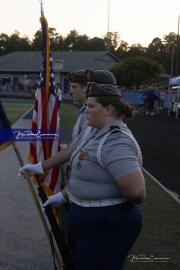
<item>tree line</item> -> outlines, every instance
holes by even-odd
[[[119,33],[115,32],[110,32],[105,35],[101,38],[97,37],[90,38],[86,35],[81,35],[74,29],[65,37],[58,33],[55,28],[49,28],[49,33],[51,48],[52,51],[103,51],[108,50],[121,60],[123,60],[128,57],[147,57],[151,59],[156,61],[163,66],[165,73],[174,75],[178,75],[180,68],[179,61],[179,35],[172,33],[166,35],[161,39],[157,37],[153,39],[151,43],[147,47],[143,47],[140,43],[136,44],[129,45],[126,41],[121,40]],[[16,51],[42,51],[42,32],[40,28],[34,35],[34,37],[31,41],[28,36],[20,37],[20,32],[16,31],[9,36],[3,32],[0,36],[0,56]]]

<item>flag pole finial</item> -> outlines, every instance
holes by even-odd
[[[41,16],[44,16],[43,5],[43,0],[38,0],[39,3],[40,1],[41,14]]]

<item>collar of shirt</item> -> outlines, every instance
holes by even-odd
[[[109,124],[103,128],[103,129],[98,132],[97,129],[93,129],[88,135],[87,134],[86,141],[91,139],[91,138],[95,136],[97,138],[101,137],[102,136],[110,131],[110,127],[113,126],[117,126],[121,128],[121,126],[123,126],[127,127],[126,124],[123,123],[121,119],[119,119]]]
[[[123,123],[121,119],[119,119],[111,123],[106,126],[101,130],[97,133],[96,138],[98,138],[107,133],[110,131],[110,127],[113,126],[122,127],[120,126],[124,125],[122,126],[127,125]]]
[[[79,110],[81,114],[84,110],[85,110],[87,105],[85,103],[80,110]]]

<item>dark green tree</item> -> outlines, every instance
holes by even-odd
[[[4,53],[10,53],[14,51],[27,51],[31,50],[31,43],[28,37],[26,36],[25,35],[22,39],[20,36],[20,32],[18,32],[17,29],[12,35],[11,33],[10,37],[5,36],[4,43],[4,49],[5,47]]]
[[[31,41],[29,40],[28,36],[23,36],[25,37],[20,38],[18,48],[19,46],[19,51],[31,51],[32,49]]]
[[[159,38],[154,38],[150,44],[149,45],[146,51],[146,56],[151,58],[159,62],[159,60],[162,64],[162,60],[167,50],[167,44],[163,43],[163,41]]]
[[[106,50],[106,46],[104,40],[104,39],[96,37],[89,39],[88,42],[88,51],[104,51]]]
[[[34,39],[32,41],[32,50],[37,51],[41,51],[42,49],[42,31],[40,28],[34,35]]]
[[[137,43],[139,44],[132,44],[132,46],[125,52],[124,57],[134,57],[141,56],[145,56],[146,48],[144,48],[141,44]]]
[[[89,37],[85,35],[82,35],[78,36],[76,41],[75,42],[73,46],[73,51],[88,51],[88,41]]]
[[[66,50],[67,50],[67,47],[63,37],[58,33],[57,33],[55,28],[49,28],[49,33],[50,45],[51,51],[56,51],[61,50],[59,51]]]
[[[175,54],[177,46],[177,36],[170,33],[169,35],[165,35],[162,41],[160,38],[154,38],[147,48],[145,55],[150,58],[153,59],[158,62],[164,67],[165,71],[165,73],[171,74],[172,70],[172,63],[173,65],[173,71],[174,69],[175,71],[174,66],[175,61],[172,62],[172,56],[174,61],[175,59]]]
[[[172,75],[178,75],[178,70],[180,70],[178,66],[179,65],[179,61],[178,44],[179,46],[178,39],[178,35],[172,32],[162,38],[165,40],[163,41],[166,46],[166,51],[165,55],[164,60],[162,63],[165,68],[166,72]]]
[[[102,37],[104,37],[104,41],[106,46],[111,53],[115,53],[113,52],[119,47],[120,43],[120,34],[117,32],[108,32],[107,34]]]
[[[164,72],[164,68],[160,64],[153,60],[146,57],[126,57],[121,64],[118,64],[112,67],[110,70],[114,75],[116,77],[117,83],[117,84],[122,85],[129,87],[133,85],[136,85],[138,89],[139,88],[141,84],[149,83],[150,82],[154,79],[158,78],[160,74]]]
[[[108,45],[108,50],[112,53],[122,61],[128,57],[132,57],[143,56],[147,57],[156,61],[164,67],[164,72],[168,74],[177,75],[179,74],[180,66],[180,43],[179,36],[174,33],[170,33],[164,36],[162,40],[158,37],[154,38],[147,48],[142,46],[141,44],[133,44],[130,48],[127,42],[120,40],[120,35],[116,32],[110,32],[101,38],[96,37],[90,38],[86,35],[79,35],[76,29],[71,31],[66,37],[64,37],[58,33],[55,28],[49,28],[50,47],[52,51],[96,51],[103,51],[107,50]],[[42,31],[40,28],[34,35],[34,37],[31,42],[27,36],[21,37],[20,38],[20,34],[17,30],[9,36],[4,33],[0,34],[0,56],[10,53],[14,51],[42,51]]]
[[[71,31],[70,32],[65,39],[65,40],[68,50],[74,50],[74,46],[77,41],[79,37],[79,34],[78,33],[75,29]]]
[[[9,36],[4,33],[3,32],[0,36],[0,56],[1,56],[8,53],[7,50],[6,46],[8,41],[9,41]]]
[[[56,43],[57,47],[56,46],[57,49],[56,50],[64,51],[68,51],[68,49],[65,39],[62,35],[59,35],[57,38],[57,45]]]
[[[57,33],[55,28],[51,28],[49,27],[48,31],[49,35],[50,45],[52,51],[58,50],[57,47],[57,43],[59,36],[59,34]]]
[[[121,60],[123,60],[125,56],[127,51],[129,50],[129,46],[128,43],[122,40],[121,39],[120,45],[116,51],[114,51],[114,54]]]
[[[63,51],[67,50],[66,42],[65,41],[63,37],[58,33],[57,33],[55,28],[49,28],[49,32],[50,46],[51,51],[59,51],[57,50]],[[32,41],[32,50],[37,51],[41,51],[42,49],[42,30],[40,29],[35,33],[34,38]]]

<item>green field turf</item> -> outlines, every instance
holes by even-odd
[[[180,253],[179,249],[180,245],[180,232],[179,228],[180,224],[180,205],[169,195],[156,183],[155,183],[151,177],[144,173],[145,179],[146,180],[147,198],[141,206],[142,211],[143,215],[143,226],[142,231],[137,241],[132,249],[129,254],[131,257],[127,258],[125,270],[167,270],[180,269],[180,264],[179,257]],[[143,255],[147,258],[145,263],[140,259],[136,262],[131,262],[132,255],[138,256]],[[158,261],[158,258],[169,258],[166,262],[159,262],[163,260]],[[157,258],[157,259],[153,260],[153,258]]]
[[[3,107],[4,106],[7,116],[10,121],[11,125],[12,125],[25,113],[32,107],[32,104],[23,104],[19,103],[21,104],[15,103],[17,104],[9,103],[3,103]],[[3,100],[1,101],[3,102]]]
[[[76,122],[77,118],[79,114],[79,113],[78,109],[73,106],[70,104],[65,104],[63,103],[60,110],[61,126],[60,124],[61,128],[73,128],[73,127]]]
[[[23,104],[21,99],[18,104],[18,100],[16,100],[16,103],[13,103],[13,100],[8,99],[8,103],[5,101],[7,100],[6,98],[4,102],[2,98],[2,102],[9,120],[10,120],[12,126],[22,115],[23,115],[34,105],[32,104]],[[75,123],[79,112],[78,111],[75,107],[70,104],[65,104],[63,103],[61,107],[60,116],[61,120],[60,125],[61,123],[61,128],[71,128],[73,127]],[[11,104],[10,102],[11,100]]]

